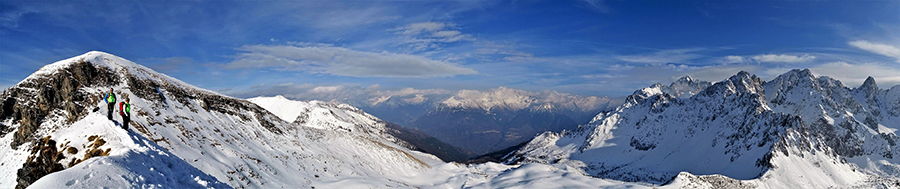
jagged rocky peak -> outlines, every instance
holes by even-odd
[[[688,98],[698,93],[711,85],[711,83],[707,81],[696,80],[690,76],[685,76],[680,78],[668,85],[657,83],[643,89],[635,91],[632,95],[636,95],[637,99],[640,99],[655,95],[660,95],[665,94],[672,97],[677,98]]]
[[[859,88],[860,89],[867,91],[878,91],[879,89],[873,77],[869,76]]]
[[[725,80],[716,83],[705,89],[702,93],[708,96],[717,95],[723,95],[742,94],[746,93],[753,94],[759,94],[763,92],[763,83],[762,79],[745,71],[741,71],[736,74],[732,76]]]
[[[801,70],[799,69],[795,69],[780,75],[771,81],[770,82],[774,83],[779,86],[783,89],[791,89],[794,87],[818,87],[817,83],[815,82],[816,78],[809,69],[805,69]]]

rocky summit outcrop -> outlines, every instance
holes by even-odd
[[[668,86],[659,84],[639,90],[627,98],[626,103],[611,112],[598,114],[591,123],[574,130],[540,135],[512,155],[507,161],[520,162],[561,163],[581,168],[593,176],[626,181],[648,182],[660,184],[669,182],[684,172],[701,175],[718,174],[735,179],[782,183],[809,182],[805,187],[837,185],[854,186],[869,182],[865,178],[900,179],[896,171],[900,164],[894,153],[898,150],[896,130],[900,128],[900,116],[886,112],[897,112],[900,98],[900,85],[888,90],[879,90],[871,76],[862,86],[852,89],[833,79],[825,76],[816,77],[808,70],[793,70],[767,82],[746,72],[740,72],[725,80],[714,83],[688,98],[678,98],[680,94],[691,94],[674,91]],[[787,176],[804,175],[799,178]]]
[[[57,116],[65,117],[65,121],[70,123],[78,119],[86,113],[85,107],[98,103],[100,99],[99,94],[81,90],[85,87],[98,87],[119,85],[121,78],[110,69],[106,67],[98,67],[82,59],[75,62],[70,65],[48,73],[42,73],[32,76],[4,92],[0,97],[0,119],[12,118],[12,122],[20,125],[16,131],[11,147],[15,148],[26,142],[31,142],[38,139],[32,135],[48,117]],[[9,130],[5,129],[0,129],[0,135],[6,135]],[[11,126],[0,124],[3,128],[8,128]]]

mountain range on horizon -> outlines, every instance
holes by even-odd
[[[371,105],[386,104],[377,114],[349,103],[291,100],[281,96],[240,99],[199,88],[115,55],[94,51],[45,66],[0,95],[0,188],[134,187],[151,188],[393,187],[404,188],[561,188],[565,187],[702,188],[811,188],[834,187],[898,188],[900,163],[893,154],[898,148],[896,131],[900,128],[900,85],[882,89],[871,76],[859,87],[849,87],[827,76],[817,76],[808,70],[792,70],[768,81],[742,71],[722,81],[710,82],[684,77],[668,85],[656,84],[636,91],[618,103],[615,99],[552,94],[501,88],[489,91],[461,91],[445,98],[418,96],[389,97]],[[479,149],[481,154],[525,144],[497,158],[503,163],[446,163],[442,158],[465,154],[444,138],[474,141],[483,145],[494,142],[490,148]],[[108,121],[100,97],[110,88],[131,99],[134,107],[131,130],[122,130],[118,121]],[[422,113],[410,122],[407,129],[380,118],[379,114],[389,114],[390,106]],[[457,133],[491,134],[479,137]],[[402,101],[412,105],[395,105]],[[431,133],[448,133],[443,137]]]
[[[900,187],[896,170],[900,165],[894,154],[900,147],[896,142],[900,137],[895,133],[900,126],[900,85],[881,90],[871,76],[859,87],[851,88],[828,76],[815,76],[808,70],[792,70],[768,82],[743,71],[727,79],[702,88],[674,89],[658,84],[637,91],[615,110],[599,114],[589,123],[570,131],[543,133],[506,158],[506,162],[558,164],[581,168],[592,176],[625,181],[660,184],[698,180],[710,182],[731,183],[731,187],[817,188],[834,187],[893,188]]]

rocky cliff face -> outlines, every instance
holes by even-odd
[[[84,60],[77,60],[72,65],[59,69],[55,74],[34,75],[5,91],[0,96],[3,100],[0,104],[0,118],[7,119],[8,123],[13,123],[19,125],[14,134],[14,138],[10,146],[16,148],[25,142],[32,142],[40,137],[35,137],[34,133],[45,119],[56,116],[66,117],[66,122],[70,123],[81,118],[87,112],[84,108],[100,102],[100,93],[92,93],[80,89],[86,87],[101,87],[119,85],[120,77],[107,67],[96,67]],[[5,135],[12,129],[11,125],[0,123],[4,129],[0,129],[0,135]]]
[[[575,130],[558,133],[544,133],[516,152],[513,161],[571,164],[595,176],[620,180],[656,183],[665,183],[671,181],[682,172],[697,174],[719,174],[741,180],[756,179],[760,182],[811,182],[806,187],[837,185],[854,185],[865,182],[856,170],[862,167],[865,174],[879,178],[896,178],[900,175],[892,172],[900,162],[893,157],[897,141],[898,116],[879,112],[896,112],[897,90],[878,90],[873,80],[853,90],[828,77],[815,77],[807,70],[793,70],[767,82],[746,72],[741,72],[727,79],[711,85],[689,98],[681,98],[663,85],[656,85],[637,91],[627,99],[626,103],[614,111],[600,114],[590,123]],[[799,174],[807,177],[785,181],[788,174]],[[812,165],[815,170],[804,170],[795,166]],[[830,179],[832,183],[813,181],[816,179]]]

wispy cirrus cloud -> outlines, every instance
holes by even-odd
[[[674,63],[681,63],[701,57],[700,53],[698,52],[706,50],[705,48],[686,48],[682,49],[676,49],[662,50],[651,53],[643,54],[629,55],[625,55],[617,56],[616,59],[623,61],[635,63],[657,64]]]
[[[306,71],[314,73],[325,73],[342,76],[365,77],[446,77],[451,76],[477,74],[478,72],[472,69],[459,66],[445,61],[433,60],[423,56],[407,54],[401,54],[385,52],[379,53],[361,51],[324,44],[305,46],[283,45],[251,45],[238,48],[245,53],[238,54],[236,59],[226,65],[227,68],[234,69],[257,68],[273,68],[284,71]]]
[[[612,9],[603,1],[605,0],[582,0],[586,3],[594,10],[604,14],[610,14],[612,13]]]
[[[421,22],[417,23],[413,23],[388,30],[394,32],[402,37],[402,42],[408,45],[410,45],[413,51],[422,51],[440,49],[440,44],[445,43],[451,43],[463,41],[470,41],[474,40],[471,35],[463,33],[457,29],[457,25],[453,23],[435,22]]]
[[[900,48],[886,44],[874,43],[868,41],[860,40],[848,42],[848,44],[857,48],[877,54],[882,55],[893,58],[900,62]]]
[[[806,54],[802,55],[777,54],[763,54],[750,57],[750,58],[756,61],[770,63],[794,63],[807,62],[813,60],[817,58],[816,56]]]

